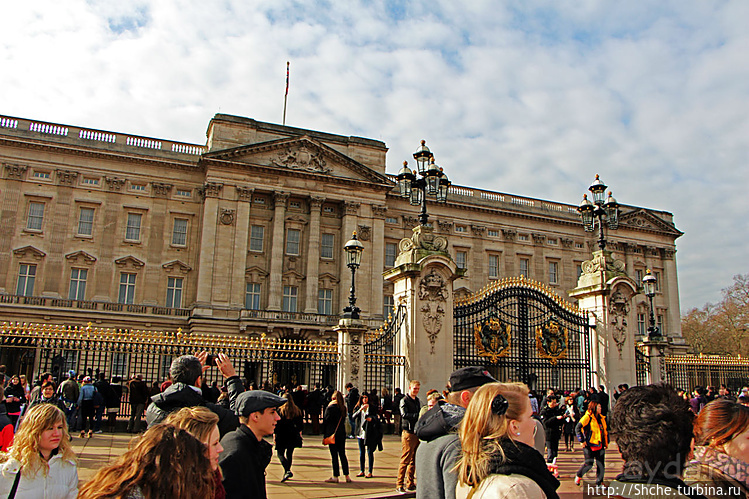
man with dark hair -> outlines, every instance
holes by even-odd
[[[458,474],[454,469],[461,451],[461,444],[457,432],[457,428],[464,416],[468,403],[477,389],[487,383],[497,381],[482,367],[466,367],[453,372],[450,376],[448,385],[450,392],[445,403],[438,403],[424,414],[417,422],[415,432],[420,441],[416,454],[416,474],[419,478],[416,487],[416,498],[455,499]]]
[[[356,427],[355,423],[353,419],[353,414],[356,406],[359,400],[359,392],[357,388],[353,386],[353,384],[349,382],[345,386],[347,393],[344,397],[344,401],[347,409],[348,417],[351,430],[351,434],[347,438],[354,438],[356,437],[355,433]]]
[[[141,418],[144,411],[150,395],[147,385],[140,374],[135,374],[128,383],[128,397],[131,408],[131,414],[128,422],[127,433],[136,433],[140,432],[141,424]]]
[[[419,440],[414,432],[416,423],[418,419],[421,403],[417,396],[420,389],[420,382],[417,380],[411,380],[408,393],[401,399],[399,409],[402,420],[402,431],[401,436],[402,452],[397,475],[396,486],[396,491],[402,493],[416,489],[415,472],[415,458]],[[407,484],[407,490],[403,487]]]
[[[706,392],[705,388],[701,386],[696,386],[693,392],[693,397],[691,398],[689,403],[694,414],[697,415],[701,410],[707,403],[707,399],[705,396]]]
[[[691,449],[694,416],[688,404],[670,385],[662,384],[637,386],[623,392],[611,414],[609,423],[612,434],[616,439],[621,456],[625,462],[622,471],[609,485],[609,495],[625,498],[678,497],[702,497],[683,495],[688,486],[680,479],[687,458]]]
[[[598,394],[598,401],[601,406],[601,413],[605,418],[608,414],[609,410],[609,404],[610,400],[609,395],[605,390],[605,386],[600,384]]]
[[[198,356],[186,355],[174,359],[170,367],[170,372],[173,382],[165,391],[153,396],[146,412],[146,419],[149,427],[161,422],[172,412],[185,407],[204,406],[219,416],[218,428],[221,436],[239,427],[239,420],[234,411],[206,401],[202,395],[201,387],[202,383],[203,365],[208,355],[207,352],[200,352]],[[242,382],[225,354],[221,353],[215,359],[216,366],[224,377],[228,390],[230,405],[231,409],[235,406],[238,395],[244,391]]]
[[[558,396],[552,394],[547,397],[547,406],[541,410],[540,415],[546,435],[545,442],[547,453],[546,463],[553,463],[558,455],[559,439],[560,441],[564,420],[565,408],[559,404]]]

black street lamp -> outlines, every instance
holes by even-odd
[[[581,203],[578,208],[582,219],[582,223],[586,232],[593,232],[598,218],[599,236],[598,244],[601,251],[605,250],[606,242],[604,234],[604,222],[610,230],[617,230],[619,225],[618,216],[618,211],[619,205],[613,197],[611,192],[608,193],[608,198],[604,200],[607,186],[600,179],[597,174],[595,180],[589,189],[593,195],[594,202],[592,204],[587,198],[587,194],[585,194]]]
[[[648,337],[652,339],[661,336],[661,333],[659,327],[657,327],[655,322],[653,300],[655,295],[657,279],[652,275],[651,271],[647,268],[645,277],[643,277],[642,282],[644,293],[649,299],[650,309],[649,326],[647,330],[648,332]]]
[[[354,231],[351,239],[343,246],[346,253],[346,258],[347,266],[351,269],[352,277],[349,300],[349,306],[343,309],[344,314],[344,318],[356,319],[360,319],[360,309],[356,307],[355,282],[355,271],[359,268],[364,247],[361,242],[357,239],[356,231]]]
[[[410,204],[416,206],[421,205],[422,209],[419,217],[420,225],[427,225],[428,219],[426,199],[427,194],[435,196],[437,202],[445,203],[448,195],[448,189],[451,184],[443,170],[434,163],[434,155],[425,144],[423,139],[420,147],[413,155],[417,163],[418,173],[409,169],[405,160],[403,166],[398,175],[399,188],[401,197],[410,199]]]

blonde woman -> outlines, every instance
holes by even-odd
[[[66,418],[63,412],[53,404],[40,404],[30,409],[26,414],[9,453],[0,454],[0,497],[16,497],[20,499],[49,498],[62,499],[75,498],[78,493],[78,477],[75,456],[71,448]]]
[[[218,426],[219,416],[201,405],[182,409],[169,415],[164,423],[173,425],[177,428],[185,430],[206,446],[206,455],[210,461],[211,468],[214,474],[214,482],[215,490],[214,499],[222,499],[226,497],[226,493],[222,483],[223,477],[219,465],[219,454],[224,451],[220,441]]]
[[[488,383],[479,388],[472,397],[460,426],[459,433],[462,449],[462,454],[456,467],[458,474],[457,499],[490,499],[507,497],[536,499],[543,498],[558,498],[556,491],[560,483],[548,470],[542,455],[533,448],[536,425],[533,419],[528,387],[521,383]]]

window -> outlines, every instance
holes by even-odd
[[[84,207],[80,209],[79,216],[78,231],[78,235],[92,236],[93,232],[93,225],[95,209],[91,208],[86,208]]]
[[[87,269],[83,269],[73,268],[71,271],[71,277],[70,281],[68,299],[73,300],[85,300],[85,293],[87,277]]]
[[[575,243],[575,248],[579,249],[583,249],[584,247],[584,243],[576,242]]]
[[[19,270],[16,295],[27,296],[33,296],[34,285],[36,273],[36,265],[26,264],[21,264]]]
[[[251,310],[260,310],[260,305],[261,285],[258,283],[247,283],[246,286],[245,304],[245,308]]]
[[[263,252],[264,240],[264,226],[258,226],[255,225],[251,226],[250,245],[250,251],[257,252]]]
[[[128,213],[126,229],[125,239],[131,241],[140,241],[140,230],[141,226],[142,214],[134,213]]]
[[[660,314],[658,314],[656,319],[658,328],[661,335],[665,336],[664,321],[664,316]]]
[[[520,275],[527,277],[529,276],[529,259],[524,258],[520,258]]]
[[[133,184],[132,183],[131,188],[133,191],[140,191],[142,192],[146,190],[146,186],[143,184]]]
[[[176,191],[176,195],[178,196],[185,197],[191,197],[191,190],[181,189],[177,189]]]
[[[136,280],[136,274],[130,273],[120,273],[120,281],[118,303],[125,304],[130,304],[134,303],[135,284]]]
[[[465,226],[461,226],[459,225],[455,227],[455,231],[459,233],[465,233],[467,230]]]
[[[173,226],[172,245],[181,246],[185,246],[187,240],[188,220],[184,219],[175,218]]]
[[[463,251],[457,251],[456,254],[456,263],[458,268],[462,269],[466,269],[467,261],[467,252]]]
[[[266,201],[264,197],[254,197],[253,199],[253,203],[261,205],[265,205],[266,203]]]
[[[301,231],[297,229],[287,229],[286,252],[287,255],[300,255],[299,247]]]
[[[128,354],[120,352],[114,352],[112,355],[112,361],[111,376],[118,376],[124,378],[128,377]]]
[[[170,374],[170,369],[173,358],[167,355],[161,355],[160,360],[159,377],[162,379],[166,379]]]
[[[321,241],[321,257],[323,258],[332,259],[334,252],[334,234],[322,234]]]
[[[33,173],[33,177],[35,178],[48,180],[51,178],[51,174],[48,172],[35,170]]]
[[[394,217],[386,217],[385,220],[386,223],[391,224],[398,224],[398,219]]]
[[[385,267],[392,267],[394,266],[397,254],[397,243],[387,243],[386,241],[385,248]]]
[[[497,278],[499,275],[499,255],[488,255],[489,278]]]
[[[550,284],[558,284],[559,280],[557,279],[559,278],[558,273],[558,262],[549,262],[549,280]]]
[[[558,240],[557,239],[547,238],[547,241],[548,245],[555,246],[559,245],[558,244]]]
[[[577,264],[576,267],[576,271],[577,279],[579,279],[581,277],[582,273],[582,266],[581,264]]]
[[[335,209],[333,206],[329,205],[324,205],[323,208],[323,213],[335,214]]]
[[[488,229],[488,231],[487,232],[489,237],[498,237],[499,235],[499,231],[495,229]]]
[[[173,308],[181,308],[182,304],[183,278],[168,277],[166,301],[166,307]]]
[[[78,360],[78,351],[74,350],[62,350],[62,356],[64,360],[64,367],[63,371],[71,370],[77,370]]]
[[[284,286],[283,289],[282,310],[285,312],[297,312],[297,302],[298,288],[295,286]]]
[[[658,293],[659,292],[661,291],[661,287],[660,282],[661,284],[661,272],[656,272],[658,271],[654,272],[654,275],[656,279],[655,285],[655,289]]]
[[[394,314],[394,297],[391,295],[384,295],[384,305],[383,314],[386,319]]]
[[[638,334],[645,336],[647,332],[646,325],[646,314],[644,313],[639,313],[638,312],[637,317]]]
[[[82,180],[82,184],[85,185],[98,186],[99,184],[99,180],[97,179],[84,177]]]
[[[638,269],[636,269],[635,272],[635,280],[638,286],[642,286],[643,272],[642,270]]]
[[[298,201],[290,201],[289,203],[289,207],[292,209],[300,209],[301,207],[301,203]]]
[[[526,234],[519,234],[518,236],[518,240],[521,241],[527,241],[529,240],[529,236]]]
[[[29,202],[29,208],[27,222],[27,229],[34,230],[42,230],[44,211],[45,206],[44,203],[34,202]]]
[[[319,289],[318,294],[318,314],[327,315],[332,315],[332,289]]]

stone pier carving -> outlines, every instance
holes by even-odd
[[[435,342],[442,328],[445,311],[444,306],[449,294],[445,281],[441,275],[432,269],[430,273],[424,276],[420,281],[418,294],[419,298],[422,302],[420,310],[424,315],[424,319],[423,323],[431,345],[430,354],[434,353]]]

